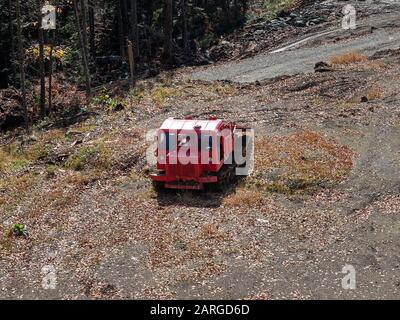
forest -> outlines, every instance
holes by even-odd
[[[99,0],[50,1],[35,0],[19,1],[8,0],[0,2],[0,89],[12,88],[14,92],[2,93],[9,97],[18,93],[19,105],[14,107],[23,109],[3,125],[3,129],[11,129],[24,122],[27,127],[30,122],[58,112],[61,106],[56,97],[63,91],[71,91],[73,86],[78,93],[84,92],[88,100],[93,94],[93,90],[110,81],[125,79],[134,85],[135,79],[154,76],[162,70],[185,65],[203,64],[207,62],[203,52],[221,35],[230,32],[243,24],[246,18],[247,0]],[[56,9],[56,30],[44,30],[42,27],[43,5],[53,5]]]

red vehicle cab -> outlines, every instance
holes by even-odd
[[[157,148],[156,152],[157,160],[157,173],[150,176],[153,181],[156,188],[183,189],[193,189],[200,190],[204,188],[205,184],[209,184],[218,183],[228,175],[232,175],[232,169],[236,166],[233,164],[234,152],[234,142],[235,130],[239,128],[235,124],[226,122],[212,117],[208,120],[194,120],[189,117],[185,119],[178,119],[170,118],[166,120],[157,131]]]

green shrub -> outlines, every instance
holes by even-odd
[[[84,147],[82,148],[72,155],[68,157],[64,164],[64,167],[78,171],[82,170],[84,167],[86,160],[91,156],[95,155],[97,152],[97,148],[93,147]]]

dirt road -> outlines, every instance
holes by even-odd
[[[324,30],[316,34],[309,35],[305,38],[296,39],[275,49],[270,52],[261,54],[251,58],[218,66],[212,66],[202,71],[193,74],[193,79],[210,81],[221,80],[226,80],[241,83],[248,83],[294,74],[313,72],[315,64],[320,61],[326,61],[329,57],[355,51],[371,55],[380,50],[400,47],[400,2],[389,2],[379,4],[381,9],[380,13],[371,15],[357,21],[357,29],[353,31],[338,28],[341,24],[341,20],[338,20],[336,25],[331,26],[330,30]],[[365,4],[362,10],[369,10],[369,6],[376,8],[371,4]]]

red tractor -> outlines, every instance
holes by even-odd
[[[157,173],[150,175],[156,189],[179,189],[200,190],[204,189],[206,185],[213,186],[219,189],[223,188],[233,180],[236,175],[248,175],[251,161],[252,149],[252,136],[253,130],[211,117],[207,120],[193,120],[190,116],[185,119],[168,118],[157,131],[157,147],[156,151],[157,161]]]

